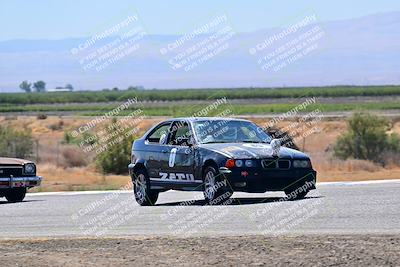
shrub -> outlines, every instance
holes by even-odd
[[[63,147],[61,152],[63,159],[62,165],[65,167],[79,167],[87,165],[87,156],[84,152],[83,154],[82,151],[79,147],[75,146],[66,146],[68,147]]]
[[[399,135],[393,133],[389,136],[388,141],[388,147],[390,151],[399,152],[400,152],[400,139]]]
[[[76,142],[76,138],[73,137],[71,133],[67,132],[64,132],[63,140],[60,142],[63,144],[75,144]]]
[[[43,113],[37,115],[37,117],[38,120],[43,120],[47,119],[47,115],[45,114],[41,114]]]
[[[53,131],[62,130],[64,125],[64,123],[61,119],[58,123],[54,124],[50,124],[48,127],[49,129]]]
[[[98,154],[95,159],[95,164],[97,169],[102,172],[105,173],[124,174],[128,172],[128,168],[127,167],[130,162],[131,148],[132,142],[134,138],[133,136],[129,134],[129,129],[119,122],[114,118],[110,124],[105,126],[103,130],[103,138],[96,139],[97,147],[101,147],[105,148],[104,151]]]
[[[348,131],[339,137],[333,147],[335,156],[341,159],[351,158],[368,160],[385,165],[386,161],[385,154],[392,152],[396,153],[400,152],[400,138],[397,134],[388,135],[386,131],[390,130],[390,122],[384,118],[366,113],[355,113],[348,121]]]
[[[3,156],[8,157],[27,158],[31,156],[33,151],[33,140],[30,131],[27,130],[23,131],[18,131],[10,127],[4,127],[0,126],[0,155]]]
[[[62,142],[62,144],[71,144],[80,145],[81,143],[85,145],[93,145],[96,141],[96,137],[93,133],[89,132],[85,132],[81,134],[80,134],[76,137],[73,136],[70,132],[66,131],[65,130]]]
[[[131,147],[133,139],[131,138],[126,138],[121,141],[108,147],[108,149],[101,153],[97,155],[95,161],[97,169],[103,173],[126,174],[128,171],[127,167],[130,162]]]

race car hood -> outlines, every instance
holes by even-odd
[[[230,158],[237,159],[264,158],[272,158],[272,150],[270,144],[264,143],[216,143],[214,144],[201,144],[199,147],[205,148],[224,155]],[[306,154],[296,150],[288,148],[281,146],[278,156],[281,158],[309,158]]]
[[[14,158],[12,158],[0,157],[0,166],[1,164],[8,165],[22,165],[27,163],[31,163],[31,161],[22,159]]]

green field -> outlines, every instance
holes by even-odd
[[[114,108],[108,105],[92,105],[88,106],[82,105],[62,105],[56,106],[27,105],[23,106],[0,106],[0,113],[19,112],[25,113],[34,112],[42,113],[51,112],[70,112],[75,115],[94,116],[102,115]],[[228,109],[235,115],[263,114],[272,113],[283,113],[295,108],[298,104],[290,104],[281,103],[277,104],[227,104],[221,105],[207,113],[208,116],[214,116]],[[306,107],[302,112],[309,112],[318,109],[322,112],[349,111],[364,110],[387,110],[400,109],[400,102],[377,102],[375,103],[350,103],[346,104],[334,103],[312,104]],[[177,105],[158,107],[151,107],[141,106],[144,115],[149,116],[190,116],[208,105],[207,104],[199,105],[180,104],[182,105]],[[119,113],[122,116],[130,113],[137,108],[131,107]]]
[[[113,91],[88,91],[66,92],[28,93],[0,93],[0,105],[15,105],[36,104],[59,103],[95,103],[104,102],[123,101],[132,98],[137,97],[139,101],[168,101],[191,100],[200,100],[215,99],[223,97],[230,99],[260,99],[283,98],[290,98],[309,97],[313,96],[320,97],[363,96],[379,96],[400,95],[400,86],[335,86],[331,87],[309,87],[287,88],[246,88],[224,89],[190,89],[168,90],[135,90]]]

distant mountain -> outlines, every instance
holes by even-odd
[[[181,68],[174,71],[168,62],[171,58],[171,53],[164,55],[159,51],[183,36],[169,35],[147,35],[140,41],[138,50],[100,71],[90,70],[86,72],[78,62],[83,56],[74,56],[70,51],[75,47],[86,42],[88,38],[76,38],[57,40],[13,40],[0,42],[0,91],[19,91],[18,86],[22,80],[36,81],[40,79],[46,81],[49,88],[72,83],[77,90],[91,90],[116,87],[125,88],[129,86],[141,85],[147,88],[187,88],[222,87],[334,85],[343,84],[351,85],[400,84],[400,12],[378,14],[355,19],[320,23],[313,23],[270,44],[268,48],[251,55],[248,51],[269,38],[283,32],[283,28],[268,29],[250,33],[237,33],[227,41],[228,47],[212,58],[207,60],[192,70],[186,71]],[[279,71],[268,70],[264,71],[258,63],[258,59],[299,38],[317,26],[324,34],[314,43],[317,47]],[[181,52],[213,35],[202,35],[194,38],[177,50]],[[113,41],[116,36],[98,41],[91,49],[98,48]],[[207,46],[200,45],[198,51]]]

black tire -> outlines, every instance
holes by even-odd
[[[25,188],[11,188],[13,189],[9,189],[5,196],[8,202],[12,203],[21,202],[23,201],[26,195],[27,189]]]
[[[158,198],[159,193],[160,192],[156,190],[152,190],[150,187],[150,180],[146,170],[144,169],[140,169],[136,171],[135,171],[132,177],[135,198],[137,203],[142,206],[150,206],[155,205],[156,202]]]
[[[288,199],[291,200],[297,200],[304,199],[305,197],[309,192],[309,190],[301,190],[302,187],[300,186],[297,188],[292,188],[284,191],[287,196]]]
[[[203,193],[207,204],[212,205],[216,205],[225,203],[228,199],[232,196],[233,192],[228,182],[225,177],[221,174],[219,174],[215,168],[211,166],[205,168],[203,175]],[[215,187],[212,186],[210,182],[211,178],[210,175],[214,176],[214,183]]]

